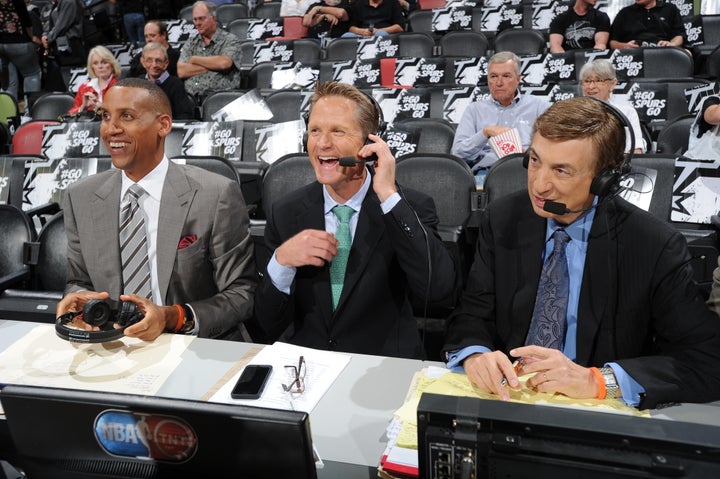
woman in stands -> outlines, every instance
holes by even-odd
[[[643,137],[638,115],[633,106],[627,102],[621,102],[611,98],[611,94],[617,83],[617,79],[615,70],[613,66],[609,61],[602,59],[598,59],[587,63],[580,69],[580,82],[584,96],[591,96],[610,103],[623,113],[627,119],[633,131],[635,148],[633,153],[644,153],[648,147]],[[629,149],[630,141],[629,138],[626,143],[626,149]]]
[[[120,65],[109,50],[102,46],[96,46],[90,50],[87,62],[87,69],[90,79],[82,84],[81,84],[75,97],[74,105],[69,112],[71,114],[81,113],[87,111],[94,112],[101,106],[103,97],[108,88],[114,84],[119,79],[121,71]]]

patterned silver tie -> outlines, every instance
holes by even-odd
[[[135,294],[152,300],[150,273],[144,212],[140,207],[138,201],[146,192],[140,185],[133,184],[127,191],[124,198],[120,216],[120,247],[124,289],[125,294]]]
[[[563,230],[559,229],[554,232],[554,247],[552,252],[546,260],[543,266],[538,287],[534,312],[529,332],[526,339],[526,344],[532,344],[562,350],[564,345],[569,292],[569,278],[566,246],[571,237]]]

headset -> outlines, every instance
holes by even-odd
[[[134,303],[127,301],[120,302],[120,310],[114,310],[109,301],[97,299],[87,300],[81,312],[67,312],[56,319],[55,327],[57,336],[70,342],[89,343],[97,343],[116,340],[124,335],[124,330],[129,326],[138,322],[144,318],[144,314],[140,311]],[[101,331],[90,331],[74,328],[67,326],[76,318],[80,319],[89,325],[99,327]],[[114,323],[118,324],[120,328],[115,328]]]
[[[622,177],[630,172],[631,162],[635,148],[635,140],[632,126],[626,116],[615,106],[603,100],[592,97],[583,97],[590,98],[602,104],[608,113],[616,117],[624,131],[626,137],[629,137],[629,152],[622,154],[624,155],[613,164],[609,165],[599,172],[593,179],[590,186],[590,193],[601,198],[617,192],[620,186],[619,184]],[[523,158],[523,165],[527,170],[529,162],[529,154],[526,152]]]
[[[377,120],[377,135],[382,137],[386,131],[387,125],[385,121],[382,109],[376,99],[370,94],[362,90],[359,90],[372,104]],[[343,157],[340,162],[341,166],[353,166],[359,162],[374,162],[377,158],[373,155],[369,157],[359,160],[357,160],[353,157]],[[303,151],[308,152],[307,142],[309,134],[308,130],[310,111],[311,109],[303,113],[302,117],[305,124],[305,131],[303,135],[302,143]],[[369,144],[370,140],[366,139],[365,144]],[[349,159],[352,158],[352,163]]]

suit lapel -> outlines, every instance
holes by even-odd
[[[513,256],[518,262],[510,267],[516,271],[513,304],[513,321],[512,336],[509,342],[512,347],[524,345],[531,321],[543,262],[542,253],[545,244],[546,220],[538,216],[530,209],[529,213],[515,222],[515,231],[513,237],[518,238],[515,248],[517,248],[517,254]]]
[[[122,291],[122,276],[117,274],[121,267],[119,240],[119,222],[121,179],[121,173],[119,169],[115,174],[111,174],[94,193],[90,200],[90,214],[96,227],[94,231],[96,236],[90,244],[93,244],[92,254],[95,258],[89,258],[87,263],[99,265],[104,272],[108,287],[108,291],[113,299],[119,299],[119,295]]]
[[[296,233],[306,229],[313,229],[325,231],[324,205],[323,186],[319,183],[315,183],[312,188],[310,195],[306,196],[299,205],[292,212],[297,219]],[[317,300],[317,305],[328,329],[332,323],[333,314],[329,270],[329,263],[320,268],[314,268],[317,279],[313,285],[315,297]]]
[[[169,283],[176,257],[178,247],[189,210],[196,191],[183,170],[173,162],[169,162],[169,165],[163,188],[159,216],[157,239],[157,268],[160,293],[164,303],[168,290]],[[186,234],[192,234],[189,230]]]
[[[578,308],[577,343],[577,355],[576,362],[581,365],[588,364],[597,346],[597,338],[603,318],[613,313],[614,306],[609,305],[616,300],[610,297],[610,291],[617,286],[617,250],[613,245],[607,227],[613,228],[616,220],[615,215],[610,214],[611,203],[607,203],[597,209],[589,237],[588,246]]]

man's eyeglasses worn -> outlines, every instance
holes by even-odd
[[[297,365],[285,365],[285,369],[291,382],[288,384],[282,384],[283,390],[291,394],[291,396],[296,397],[302,395],[305,391],[305,379],[307,367],[304,356],[300,356]]]
[[[586,86],[595,85],[600,85],[606,82],[608,82],[612,80],[613,79],[597,79],[599,80],[591,79],[586,79],[581,81],[582,84]]]

